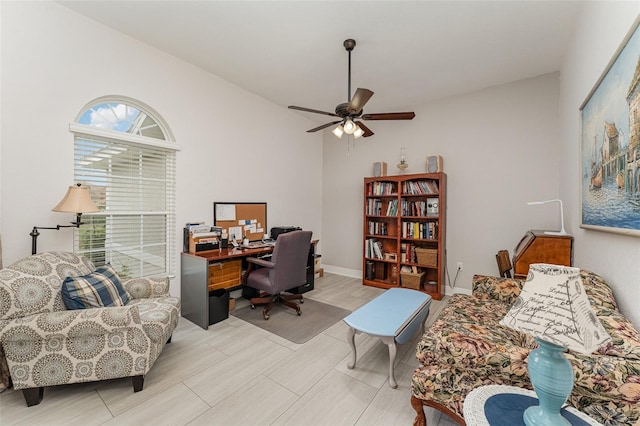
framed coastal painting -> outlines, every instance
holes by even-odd
[[[580,108],[581,124],[581,163],[580,167],[581,197],[581,228],[640,236],[640,34],[638,17],[602,75]]]

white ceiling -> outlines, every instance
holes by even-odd
[[[573,33],[582,1],[285,1],[108,1],[87,0],[83,1],[60,1],[64,6],[204,69],[281,106],[296,105],[332,112],[337,104],[347,101],[347,78],[348,56],[342,44],[345,39],[354,38],[358,44],[352,54],[352,92],[360,86],[376,92],[365,108],[366,113],[409,111],[428,101],[523,79],[559,70],[563,53]],[[319,122],[326,122],[326,116],[300,113]]]

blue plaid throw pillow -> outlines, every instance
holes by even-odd
[[[62,284],[62,297],[66,307],[71,310],[101,307],[122,306],[126,305],[130,298],[120,281],[114,269],[109,265],[105,265],[96,269],[96,271],[88,275],[76,277],[67,277]]]

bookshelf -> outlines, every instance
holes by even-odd
[[[445,281],[446,201],[446,173],[426,173],[368,178],[364,178],[363,284],[383,288],[403,287],[417,289],[426,293],[436,300],[442,300]]]

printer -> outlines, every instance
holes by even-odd
[[[270,237],[275,240],[276,240],[279,235],[285,233],[294,231],[298,230],[302,230],[302,228],[293,226],[280,226],[278,227],[272,227],[270,231]]]

